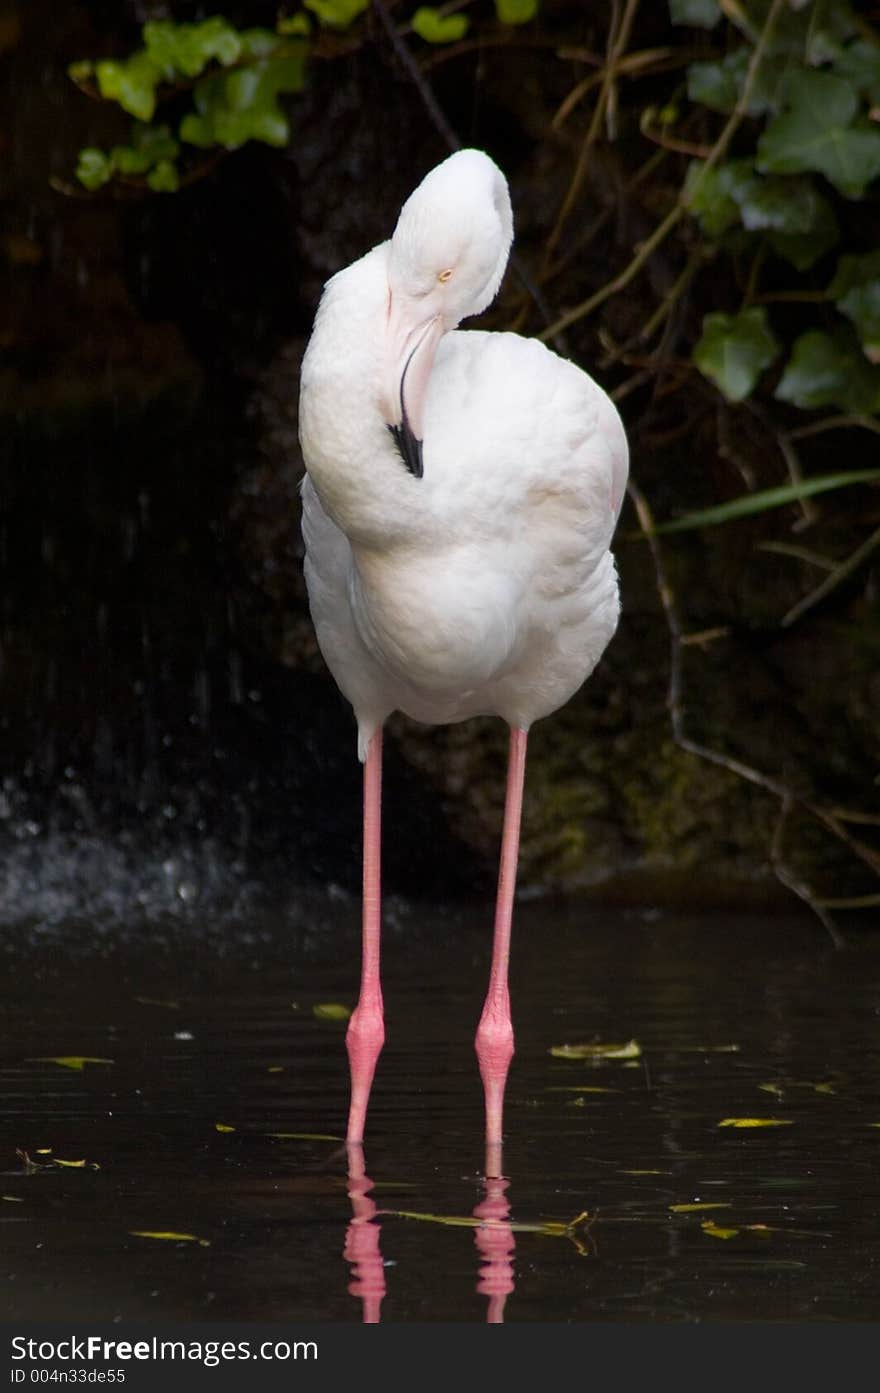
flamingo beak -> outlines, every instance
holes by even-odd
[[[425,395],[438,343],[445,330],[442,314],[426,312],[426,305],[403,296],[391,296],[386,337],[386,357],[381,393],[381,404],[385,420],[405,464],[417,479],[423,475],[422,445]]]

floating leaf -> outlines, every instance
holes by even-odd
[[[841,487],[880,480],[880,469],[852,471],[805,480],[795,483],[743,495],[724,504],[689,514],[676,520],[656,527],[656,533],[669,533],[716,525],[798,501],[802,498]]]
[[[334,1142],[340,1142],[345,1139],[337,1135],[302,1132],[272,1132],[263,1134],[273,1139],[289,1140],[287,1139],[300,1140]]]
[[[24,1199],[22,1197],[6,1194],[0,1195],[0,1200],[13,1203],[24,1203]]]
[[[672,1204],[668,1206],[669,1210],[674,1213],[688,1213],[723,1208],[727,1208],[731,1207],[730,1202],[695,1202],[691,1203]]]
[[[586,1210],[569,1222],[557,1221],[531,1222],[469,1216],[441,1215],[425,1212],[390,1210],[381,1210],[382,1215],[402,1218],[444,1226],[477,1229],[496,1229],[505,1233],[514,1232],[531,1233],[553,1237],[570,1237],[580,1227],[590,1220]]]
[[[693,352],[693,360],[702,373],[713,380],[729,401],[737,402],[749,395],[763,370],[773,361],[779,351],[779,345],[768,323],[765,307],[752,307],[733,315],[713,312],[703,318],[703,333]]]
[[[872,362],[880,361],[880,251],[874,251],[864,255],[844,255],[840,259],[836,273],[827,292],[836,302],[839,308],[854,324],[866,354]]]
[[[792,1125],[792,1119],[745,1117],[732,1117],[720,1120],[716,1126],[741,1129],[768,1128]]]
[[[770,1093],[777,1097],[782,1098],[784,1095],[784,1090],[780,1085],[773,1083],[763,1083],[758,1085],[758,1088],[762,1091]]]
[[[83,1169],[88,1168],[94,1170],[100,1170],[100,1163],[92,1162],[88,1162],[84,1159],[69,1160],[58,1157],[53,1157],[51,1164],[65,1168]]]
[[[461,14],[444,15],[435,7],[422,6],[415,11],[410,22],[415,33],[425,41],[434,44],[454,42],[461,39],[469,28],[469,18]]]
[[[622,1044],[603,1044],[599,1043],[567,1044],[552,1047],[549,1052],[553,1057],[571,1059],[638,1059],[642,1053],[641,1047],[635,1039]]]
[[[142,1237],[156,1240],[176,1242],[192,1242],[204,1247],[210,1246],[210,1241],[190,1233],[171,1231],[158,1231],[137,1230],[129,1232],[131,1236]]]
[[[343,1022],[347,1021],[352,1013],[351,1008],[341,1003],[319,1003],[312,1006],[312,1013],[315,1018],[322,1021]]]
[[[808,330],[795,341],[789,361],[776,389],[775,397],[805,409],[832,405],[857,414],[870,414],[880,409],[880,368],[869,363],[852,331],[842,328],[831,333],[820,330]]]
[[[86,1064],[100,1064],[111,1065],[115,1063],[113,1059],[101,1057],[77,1056],[56,1056],[54,1057],[30,1057],[29,1062],[49,1062],[76,1071],[83,1071]]]
[[[536,16],[539,5],[539,0],[495,0],[496,15],[499,21],[504,24],[517,25],[529,22]]]
[[[717,0],[669,0],[669,9],[671,22],[676,25],[688,25],[708,29],[714,27],[721,18],[721,7]]]
[[[813,170],[821,173],[844,194],[851,198],[861,198],[867,187],[880,173],[880,132],[866,120],[856,117],[860,106],[858,95],[845,80],[830,73],[799,69],[791,71],[785,81],[785,111],[772,121],[758,142],[758,168],[770,173],[796,173]]]
[[[608,1087],[579,1085],[568,1085],[550,1086],[544,1091],[551,1092],[575,1092],[587,1094],[605,1094],[618,1093],[620,1090]]]
[[[701,1223],[701,1230],[708,1236],[718,1239],[725,1240],[738,1235],[739,1229],[731,1227],[720,1227],[710,1220]]]
[[[279,1073],[285,1071],[285,1066],[275,1065],[273,1066],[267,1066],[267,1072],[272,1073]]]
[[[227,1124],[215,1123],[215,1129],[218,1133],[222,1133],[226,1134],[230,1133],[234,1133],[237,1129],[233,1126]]]

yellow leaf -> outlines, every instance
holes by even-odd
[[[834,1095],[836,1092],[835,1086],[830,1083],[819,1083],[812,1086],[815,1092],[822,1094]]]
[[[638,1059],[642,1053],[641,1046],[633,1039],[622,1044],[583,1043],[574,1045],[567,1044],[551,1047],[550,1054],[555,1057],[573,1059]]]
[[[285,1066],[280,1066],[277,1065],[273,1066],[268,1066],[267,1072],[272,1073],[277,1073],[285,1071]]]
[[[722,1208],[727,1208],[731,1207],[730,1202],[695,1202],[689,1203],[672,1204],[668,1206],[671,1212],[676,1213],[687,1213]]]
[[[77,1071],[82,1071],[86,1064],[102,1064],[111,1065],[116,1062],[112,1059],[101,1057],[77,1056],[56,1056],[54,1057],[31,1057],[28,1062],[48,1062]]]
[[[781,1098],[784,1094],[784,1090],[780,1085],[773,1083],[763,1083],[758,1085],[759,1089]]]
[[[352,1013],[350,1007],[339,1003],[320,1003],[313,1005],[312,1011],[315,1018],[322,1021],[341,1022],[347,1021]]]
[[[725,1228],[717,1226],[712,1220],[706,1220],[701,1225],[702,1231],[709,1236],[720,1239],[727,1239],[731,1238],[740,1232],[737,1228]]]
[[[668,1174],[670,1172],[665,1172],[659,1169],[624,1169],[619,1173],[636,1176]]]
[[[621,1092],[620,1090],[608,1087],[579,1085],[565,1085],[563,1086],[550,1086],[544,1091],[553,1092],[574,1092],[588,1094],[608,1094]]]
[[[190,1233],[170,1231],[129,1231],[130,1235],[164,1241],[181,1242],[194,1242],[201,1246],[210,1246],[210,1241]]]
[[[75,1160],[65,1160],[61,1158],[54,1158],[54,1164],[64,1167],[73,1168],[85,1168],[86,1164],[85,1159]]]
[[[744,1226],[748,1231],[763,1234],[769,1234],[778,1230],[762,1223],[757,1223],[753,1224],[749,1224]]]
[[[263,1134],[274,1139],[287,1139],[340,1142],[345,1139],[337,1135],[302,1132],[271,1132]]]
[[[215,1123],[215,1130],[219,1133],[234,1133],[237,1129],[233,1126],[220,1123]]]
[[[47,1155],[52,1154],[53,1148],[49,1147],[45,1147],[41,1148],[37,1148],[35,1154],[40,1155]]]
[[[718,1122],[717,1127],[728,1127],[745,1129],[750,1128],[775,1127],[792,1125],[792,1120],[788,1119],[744,1117],[737,1117],[733,1118],[726,1118]]]
[[[4,1194],[0,1197],[4,1202],[20,1203],[24,1202],[23,1198],[17,1196]]]

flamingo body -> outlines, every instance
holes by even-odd
[[[359,756],[365,761],[386,718],[396,709],[422,723],[445,724],[484,714],[500,715],[523,740],[532,723],[561,707],[589,676],[614,632],[620,610],[616,572],[609,548],[627,478],[627,442],[620,419],[608,397],[588,375],[538,342],[512,334],[456,330],[459,319],[482,308],[494,296],[506,262],[513,230],[506,184],[498,168],[480,151],[461,151],[430,172],[405,205],[393,237],[332,278],[325,289],[301,371],[300,433],[307,473],[303,487],[303,527],[310,608],[323,656],[357,717]]]

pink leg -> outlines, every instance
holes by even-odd
[[[488,991],[476,1036],[476,1049],[485,1095],[487,1155],[497,1150],[497,1163],[499,1172],[504,1092],[508,1070],[514,1051],[514,1038],[509,1005],[508,972],[511,927],[517,868],[527,737],[525,730],[511,728],[506,796],[495,922],[493,950]]]
[[[358,1004],[349,1022],[346,1039],[351,1075],[351,1093],[347,1137],[349,1143],[362,1143],[367,1108],[377,1060],[384,1042],[383,1006],[380,979],[380,946],[381,912],[380,872],[382,732],[380,728],[369,742],[364,773],[363,847],[363,942],[361,983]]]

